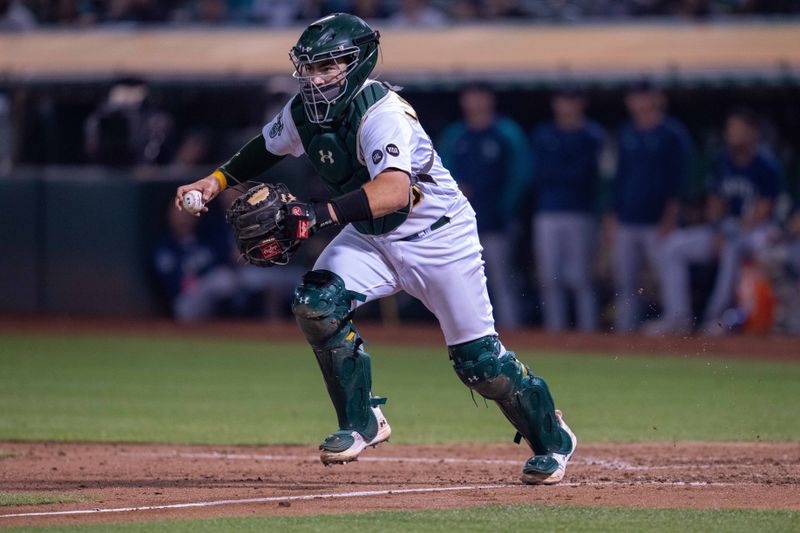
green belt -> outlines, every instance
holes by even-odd
[[[437,220],[427,229],[421,231],[417,233],[398,239],[400,241],[413,241],[421,238],[436,230],[449,223],[451,219],[447,216],[442,216]]]

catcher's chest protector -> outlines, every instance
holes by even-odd
[[[324,181],[331,196],[337,196],[357,189],[371,180],[367,167],[359,162],[357,151],[357,135],[361,121],[367,110],[388,94],[390,90],[380,83],[369,83],[354,99],[345,118],[337,128],[325,128],[307,121],[300,96],[296,96],[291,105],[292,116],[309,160]],[[366,234],[383,234],[395,229],[406,219],[409,212],[407,208],[370,221],[352,223],[359,232]]]

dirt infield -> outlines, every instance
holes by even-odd
[[[394,509],[435,509],[505,503],[554,504],[641,507],[800,509],[800,448],[797,444],[693,443],[616,445],[580,445],[562,485],[547,487],[524,486],[517,480],[526,449],[512,445],[402,446],[387,444],[366,451],[358,462],[332,467],[322,467],[312,446],[239,447],[28,443],[0,443],[0,450],[14,455],[0,459],[0,492],[30,492],[77,495],[87,498],[83,503],[0,507],[0,527],[230,516],[315,514]],[[87,511],[83,513],[8,516],[32,513],[61,513],[67,511]]]

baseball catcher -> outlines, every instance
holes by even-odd
[[[534,454],[523,466],[521,481],[532,484],[559,483],[578,441],[555,406],[547,384],[504,347],[495,331],[474,211],[437,154],[414,109],[389,85],[369,78],[378,61],[380,34],[359,18],[348,14],[333,14],[308,25],[289,54],[300,90],[259,134],[211,175],[177,189],[176,206],[185,192],[198,190],[206,203],[226,188],[229,180],[241,182],[255,178],[287,155],[306,155],[330,193],[327,202],[300,203],[281,184],[256,187],[237,200],[228,213],[244,258],[263,266],[286,263],[299,244],[327,225],[345,226],[321,254],[294,292],[292,310],[316,357],[338,420],[338,428],[320,443],[321,460],[325,465],[355,461],[365,448],[388,440],[392,431],[381,409],[385,399],[373,396],[370,357],[352,319],[359,305],[403,291],[421,300],[440,322],[455,372],[466,386],[496,403],[517,432],[516,442],[524,439]]]

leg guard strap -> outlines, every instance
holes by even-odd
[[[371,359],[363,349],[363,342],[350,321],[352,300],[361,296],[345,289],[343,280],[334,273],[326,271],[311,271],[304,276],[303,282],[295,291],[292,309],[299,325],[312,347],[323,375],[329,395],[336,411],[340,430],[357,431],[368,441],[378,432],[377,422],[370,409],[383,400],[371,397]]]
[[[512,352],[507,351],[501,355],[501,346],[497,336],[487,336],[470,342],[449,347],[449,352],[455,371],[463,383],[486,398],[495,400],[503,413],[537,455],[545,455],[571,446],[571,442],[561,429],[556,417],[554,404],[547,385],[541,378],[533,376],[527,366],[519,362]],[[514,440],[519,443],[519,435]]]

